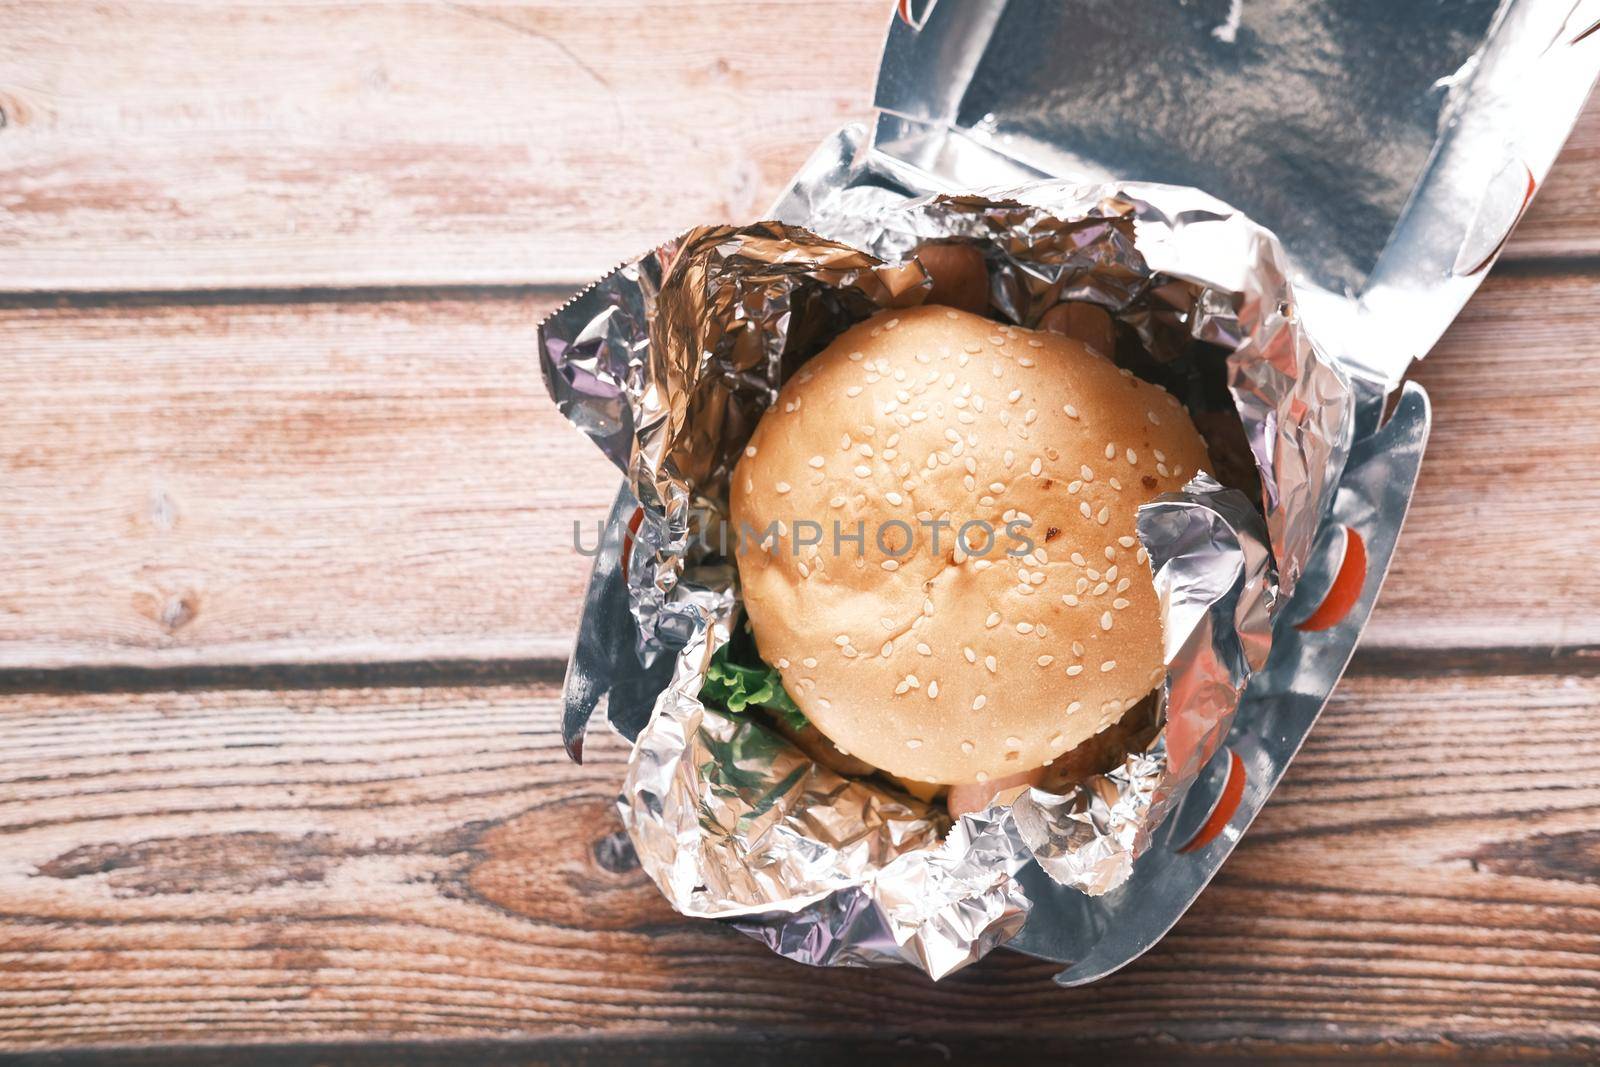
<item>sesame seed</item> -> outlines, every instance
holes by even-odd
[[[921,739],[911,738],[905,742],[908,749],[914,750],[920,747],[923,743]]]
[[[809,578],[810,570],[805,562],[802,561],[797,563],[797,569],[803,578]]]
[[[1148,552],[1142,545],[1141,546],[1136,554],[1136,561],[1142,564],[1148,561]]]
[[[966,352],[975,354],[981,351],[981,345],[975,341],[968,341],[963,347]]]
[[[854,473],[859,477],[865,478],[870,476],[872,471],[870,466],[864,464],[858,465],[854,468]]]
[[[1133,449],[1129,448],[1125,453],[1127,462],[1131,465],[1137,465],[1137,454]]]
[[[884,570],[891,571],[897,570],[899,566],[899,562],[894,559],[885,559],[880,565]]]
[[[1078,641],[1074,641],[1071,646],[1071,649],[1074,655],[1081,657],[1084,653],[1085,649],[1082,643]]]
[[[1018,359],[1018,363],[1021,367],[1030,368],[1036,366],[1036,361],[1028,357],[1023,357]]]
[[[889,657],[893,651],[893,645],[892,641],[887,641],[880,647],[880,655],[885,658]]]
[[[1005,483],[996,481],[989,484],[990,491],[996,493],[1002,493],[1005,489]]]
[[[864,353],[860,351],[856,351],[849,353],[848,359],[853,362],[861,362],[864,358]]]
[[[1104,550],[1104,554],[1107,560],[1115,560],[1116,556],[1114,547],[1107,545]]]
[[[946,315],[948,319],[954,320],[960,318],[957,312],[953,310],[947,310]]]
[[[1016,629],[1018,633],[1025,634],[1031,633],[1034,627],[1031,623],[1024,621],[1016,624]]]
[[[894,620],[888,617],[880,617],[880,625],[886,629],[892,629],[896,626]]]
[[[1106,660],[1099,666],[1102,673],[1110,672],[1112,670],[1116,668],[1116,660]]]
[[[1004,742],[1007,748],[1019,749],[1022,745],[1021,739],[1015,736],[1007,736]]]
[[[1118,593],[1126,591],[1130,585],[1130,578],[1124,577],[1117,581],[1116,590]]]
[[[974,698],[971,707],[972,710],[981,710],[985,705],[987,701],[987,696],[980,694]]]
[[[859,396],[863,390],[861,386],[853,385],[846,389],[846,395],[853,398]]]
[[[838,634],[834,640],[835,644],[842,647],[851,643],[847,634]]]
[[[988,339],[991,344],[998,345],[1003,345],[1006,339],[1002,336],[997,334],[995,335],[991,335]]]
[[[938,684],[936,680],[930,680],[926,690],[928,698],[933,699],[937,698],[939,689]]]
[[[1082,701],[1072,701],[1068,706],[1066,710],[1069,715],[1077,712],[1082,709]]]
[[[963,476],[963,486],[968,492],[972,492],[976,490],[976,479],[970,474]]]
[[[1108,479],[1108,484],[1116,491],[1120,492],[1123,488],[1122,484],[1119,479],[1112,477]]]
[[[875,454],[874,450],[871,445],[865,443],[859,446],[858,450],[861,455],[869,458],[874,456]]]
[[[930,616],[934,613],[934,604],[931,598],[925,598],[923,605],[923,614]]]
[[[1044,347],[1044,342],[1036,338],[1030,338],[1028,341],[1028,346],[1034,348],[1040,348]]]
[[[1165,463],[1161,463],[1157,462],[1156,467],[1157,472],[1161,477],[1166,477],[1170,475],[1169,470]]]
[[[836,508],[843,507],[847,502],[845,497],[835,495],[830,501],[830,506]]]
[[[1113,581],[1117,579],[1118,571],[1118,566],[1113,565],[1105,572],[1105,579],[1108,581]]]
[[[973,456],[967,456],[964,461],[964,466],[969,474],[976,474],[976,462]]]
[[[886,328],[891,330],[898,326],[900,320],[897,318],[893,318],[886,323]]]
[[[960,743],[960,748],[963,753],[970,755],[975,751],[975,744],[969,740],[962,740]]]
[[[1123,598],[1118,598],[1113,601],[1113,609],[1120,610],[1126,609],[1130,605],[1129,601]]]
[[[1100,581],[1094,588],[1093,593],[1094,596],[1099,596],[1104,594],[1109,587],[1108,583],[1104,581]]]
[[[1080,480],[1073,480],[1068,487],[1069,494],[1077,494],[1082,488],[1084,483]]]
[[[1080,503],[1080,513],[1086,518],[1091,518],[1093,513],[1089,503],[1085,501]]]
[[[1062,597],[1063,602],[1070,606],[1075,607],[1079,605],[1079,598],[1073,594],[1064,594]]]
[[[1163,462],[1166,460],[1166,456],[1163,451],[1154,448],[1153,455],[1156,461]]]
[[[803,667],[811,668],[815,668],[818,663],[817,659],[813,657],[808,657],[802,660]]]
[[[1038,416],[1037,410],[1029,408],[1025,413],[1023,420],[1025,425],[1030,425],[1036,421]]]
[[[989,775],[983,771],[978,771],[975,776],[976,780],[979,784],[986,783],[989,779]]]
[[[1084,482],[1092,482],[1094,475],[1093,469],[1086,465],[1081,465],[1079,474]]]
[[[890,491],[885,494],[885,499],[892,505],[899,505],[903,503],[903,496],[898,492],[894,491]]]
[[[1053,662],[1054,657],[1050,655],[1042,655],[1037,658],[1037,665],[1041,667],[1047,667]]]
[[[1083,671],[1082,665],[1075,664],[1067,667],[1066,674],[1070,677],[1075,677]]]
[[[1042,474],[1042,461],[1036,456],[1030,466],[1030,474],[1036,477]]]
[[[1076,580],[1075,592],[1080,594],[1086,591],[1089,587],[1089,581],[1085,578],[1081,577]]]
[[[1022,393],[1022,389],[1013,389],[1007,396],[1008,402],[1015,403],[1021,398]]]
[[[1063,747],[1066,741],[1065,734],[1058,732],[1049,739],[1049,745],[1056,748]]]
[[[1063,409],[1064,413],[1069,417],[1075,419],[1079,419],[1079,413],[1073,404],[1066,404]]]
[[[976,655],[974,650],[970,647],[963,647],[963,654],[969,663],[976,663]]]
[[[1113,618],[1111,612],[1107,611],[1102,614],[1100,621],[1100,626],[1103,631],[1107,631],[1111,629],[1113,624]]]
[[[997,659],[993,654],[985,656],[985,667],[992,673],[997,673]]]
[[[927,416],[925,411],[919,410],[913,412],[911,415],[911,421],[916,422],[924,421]]]
[[[1095,517],[1098,524],[1103,525],[1107,525],[1109,518],[1109,507],[1102,507]]]
[[[1159,417],[1152,411],[1147,411],[1147,418],[1152,425],[1160,425]]]
[[[1135,544],[1135,540],[1133,537],[1124,535],[1124,536],[1118,538],[1118,544],[1125,548],[1132,548]]]
[[[1099,571],[1093,568],[1086,567],[1086,574],[1089,579],[1093,581],[1097,581],[1102,577]]]
[[[932,651],[930,646],[924,642],[920,642],[916,644],[915,648],[918,653],[925,656],[931,655]]]
[[[1001,615],[997,612],[991,612],[986,619],[986,628],[991,628],[998,624],[1001,620]]]
[[[785,413],[790,413],[796,410],[799,405],[799,401],[789,401],[784,404],[784,409]]]
[[[894,691],[895,695],[904,695],[911,687],[903,680],[895,686]]]

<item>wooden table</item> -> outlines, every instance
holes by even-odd
[[[626,749],[597,740],[581,769],[559,750],[557,691],[587,569],[567,548],[573,520],[601,517],[618,477],[546,401],[533,355],[533,324],[582,282],[689,223],[755,218],[812,147],[841,122],[865,116],[888,6],[884,0],[805,3],[89,3],[0,1],[0,892],[0,1046],[47,1063],[327,1063],[339,1048],[361,1063],[814,1061],[861,1041],[883,1062],[1008,1061],[1095,1051],[1177,1058],[1382,1056],[1581,1059],[1600,1056],[1600,470],[1600,108],[1591,107],[1498,267],[1417,376],[1433,392],[1437,424],[1401,551],[1362,650],[1312,740],[1217,883],[1157,949],[1115,977],[1082,991],[1053,988],[1050,966],[1004,952],[937,986],[909,971],[817,972],[781,960],[730,930],[677,917],[632,862],[611,804]]]

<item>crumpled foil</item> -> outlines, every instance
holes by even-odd
[[[808,231],[776,223],[697,229],[603,278],[540,327],[546,381],[559,405],[622,468],[643,508],[628,578],[642,657],[675,651],[675,674],[634,746],[619,805],[644,869],[683,914],[727,919],[787,957],[815,964],[911,963],[937,978],[977,959],[1021,929],[1029,904],[1013,876],[1034,860],[1056,881],[1098,895],[1122,883],[1157,827],[1226,736],[1241,692],[1270,649],[1272,617],[1302,571],[1350,444],[1354,399],[1346,379],[1318,354],[1300,324],[1275,240],[1228,206],[1191,189],[1135,184],[1088,186],[1050,181],[976,195],[906,199],[877,188],[849,190],[827,203]],[[736,572],[692,534],[694,513],[725,514],[727,477],[745,440],[785,379],[847,326],[883,307],[920,303],[929,283],[910,253],[926,239],[963,240],[981,249],[990,267],[992,312],[1028,327],[1059,299],[1096,302],[1135,331],[1146,350],[1129,368],[1170,388],[1196,413],[1238,419],[1260,478],[1260,502],[1205,475],[1140,510],[1139,526],[1163,609],[1167,669],[1153,739],[1114,770],[1059,796],[1035,790],[950,826],[943,814],[874,781],[842,779],[758,724],[705,708],[697,698],[710,655],[726,639],[736,611]]]

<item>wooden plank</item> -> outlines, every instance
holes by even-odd
[[[583,769],[561,756],[552,690],[540,687],[26,696],[0,699],[0,1041],[9,1050],[69,1045],[537,1037],[797,1038],[1115,1040],[1136,1037],[1176,1051],[1251,1041],[1433,1050],[1524,1042],[1576,1054],[1600,1041],[1600,745],[1591,727],[1600,704],[1600,679],[1561,670],[1498,678],[1434,678],[1362,673],[1359,662],[1294,768],[1219,880],[1163,943],[1121,974],[1085,990],[1054,989],[1050,965],[1003,953],[936,986],[906,970],[817,972],[781,960],[726,928],[676,917],[634,864],[611,807],[624,749],[598,738]]]
[[[8,559],[0,585],[0,666],[235,663],[565,656],[589,563],[571,549],[574,522],[598,522],[622,477],[548,402],[534,356],[534,326],[554,301],[531,297],[499,301],[120,308],[4,313],[0,348],[23,356],[0,367],[9,414],[0,433],[0,508]]]
[[[1584,502],[1600,499],[1600,469],[1590,462],[1600,395],[1600,346],[1592,322],[1600,297],[1600,276],[1502,272],[1492,276],[1413,376],[1430,391],[1434,414],[1433,431],[1402,541],[1364,643],[1404,646],[1578,645],[1600,642],[1600,621],[1588,606],[1600,601],[1600,515]]]
[[[589,562],[571,551],[573,523],[602,520],[620,477],[547,401],[532,355],[532,326],[553,301],[537,295],[503,299],[0,310],[0,349],[21,355],[0,365],[8,418],[0,422],[0,540],[9,554],[0,574],[0,668],[338,662],[565,656]],[[1590,321],[1600,277],[1495,274],[1419,374],[1436,398],[1436,430],[1402,546],[1367,643],[1431,647],[1600,643],[1600,518],[1580,502],[1600,498],[1600,474],[1587,460],[1600,378],[1600,349]],[[1508,580],[1511,560],[1548,560],[1536,579]]]
[[[691,225],[758,218],[808,154],[839,125],[867,117],[878,56],[893,6],[885,0],[837,0],[788,6],[741,3],[553,3],[353,4],[6,3],[0,6],[0,105],[7,117],[0,134],[0,290],[135,289],[582,281]]]
[[[846,121],[865,119],[891,5],[887,0],[838,0],[786,5],[717,0],[699,3],[287,4],[50,3],[0,2],[0,234],[0,290],[123,290],[330,285],[581,282],[689,225],[757,218],[819,141]],[[1600,109],[1592,105],[1507,255],[1580,255],[1600,252]]]

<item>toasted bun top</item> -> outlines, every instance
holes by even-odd
[[[1047,763],[1109,725],[1159,681],[1163,667],[1160,620],[1146,553],[1135,538],[1137,506],[1181,486],[1208,461],[1202,441],[1177,399],[1065,337],[1002,326],[976,315],[928,306],[880,314],[848,330],[792,377],[760,422],[734,473],[730,509],[736,528],[752,531],[738,560],[746,610],[759,649],[812,722],[840,748],[896,776],[941,783],[984,781]],[[964,553],[955,532],[972,519],[991,524],[993,543],[972,526]],[[864,546],[847,541],[864,522]],[[774,522],[779,535],[755,544]]]

